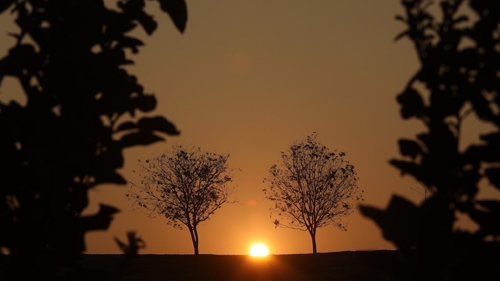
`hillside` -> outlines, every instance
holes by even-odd
[[[257,280],[261,281],[270,280],[284,280],[288,281],[309,280],[319,281],[324,280],[346,281],[381,280],[405,280],[406,271],[402,264],[402,256],[396,251],[380,250],[382,251],[366,251],[323,253],[315,255],[309,254],[275,255],[264,258],[254,258],[242,255],[202,255],[198,256],[186,255],[139,255],[125,265],[123,255],[85,255],[80,264],[81,270],[77,273],[71,275],[77,276],[72,280],[122,280],[133,281],[146,280],[151,281],[162,280],[215,280],[219,281],[232,280]]]

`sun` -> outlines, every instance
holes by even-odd
[[[266,245],[265,245],[261,243],[254,243],[250,248],[250,253],[249,251],[250,256],[257,257],[264,257],[269,255],[269,251]]]

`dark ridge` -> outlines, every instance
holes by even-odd
[[[317,281],[326,280],[346,281],[381,280],[408,280],[409,272],[403,265],[404,261],[403,255],[398,251],[386,250],[376,250],[372,251],[351,251],[313,254],[294,254],[272,255],[265,258],[255,258],[245,255],[222,255],[202,254],[197,256],[191,255],[160,255],[154,254],[138,255],[127,261],[124,255],[110,254],[100,254],[84,255],[79,262],[79,270],[65,273],[64,280],[146,280],[150,281],[161,280],[216,280],[221,281],[228,280],[257,280],[261,281],[270,280],[285,280],[289,281],[302,280],[313,280]]]

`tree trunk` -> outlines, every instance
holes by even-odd
[[[316,234],[316,230],[314,229],[312,230],[309,231],[309,232],[311,236],[312,242],[312,248],[313,254],[317,254],[316,237],[315,238]]]
[[[195,255],[198,255],[199,253],[199,239],[196,225],[194,228],[194,229],[195,245],[194,243],[195,247]]]
[[[198,242],[198,236],[197,232],[196,227],[188,227],[189,229],[190,234],[192,241],[194,249],[194,255],[199,255]]]

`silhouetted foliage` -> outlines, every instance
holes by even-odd
[[[0,247],[22,260],[26,269],[15,272],[13,278],[25,273],[41,279],[36,270],[28,270],[31,266],[51,270],[51,257],[68,263],[85,251],[84,234],[89,231],[107,229],[117,208],[102,205],[98,214],[82,217],[82,212],[88,204],[88,191],[99,184],[126,184],[125,180],[117,171],[124,163],[122,152],[125,148],[153,143],[164,139],[164,135],[178,135],[178,129],[162,116],[136,115],[140,112],[151,112],[156,106],[155,95],[146,93],[135,76],[128,74],[123,66],[133,64],[126,52],[136,53],[143,42],[128,33],[140,25],[150,36],[158,26],[153,17],[145,12],[145,0],[119,0],[111,10],[100,0],[2,0],[0,6],[0,13],[8,11],[14,14],[18,31],[10,34],[16,38],[16,43],[0,61],[0,81],[9,76],[17,79],[25,96],[26,105],[14,100],[9,103],[0,103],[0,163],[1,168],[0,205]],[[187,15],[184,0],[159,0],[160,8],[168,13],[179,30],[184,31]],[[34,264],[27,264],[30,259]]]
[[[195,255],[199,254],[199,244],[198,225],[207,220],[225,203],[230,203],[229,199],[233,189],[228,187],[227,183],[232,182],[231,170],[228,164],[229,155],[212,152],[202,152],[200,148],[188,150],[178,145],[174,145],[172,151],[144,161],[139,160],[140,171],[138,173],[141,178],[140,184],[132,183],[131,190],[126,196],[138,207],[147,210],[150,216],[158,215],[163,216],[168,220],[168,224],[181,230],[183,225],[187,227],[190,233]],[[138,193],[133,189],[139,189]]]
[[[146,243],[142,238],[138,237],[135,231],[127,231],[127,242],[122,242],[119,238],[115,236],[114,239],[121,251],[123,252],[124,256],[117,271],[114,275],[116,280],[120,280],[124,279],[129,280],[131,279],[130,274],[139,271],[135,268],[135,264],[132,262],[138,255],[140,249],[144,249],[146,247]]]
[[[127,233],[127,239],[128,243],[121,241],[118,237],[114,237],[114,239],[117,244],[123,253],[127,256],[133,256],[138,255],[140,249],[142,249],[146,247],[146,245],[143,239],[137,236],[137,235],[135,231],[130,231],[128,232]]]
[[[267,199],[271,200],[275,205],[270,209],[271,217],[276,216],[286,219],[284,223],[275,218],[274,222],[276,226],[306,231],[311,235],[313,253],[317,253],[316,238],[317,229],[331,224],[342,230],[346,230],[346,225],[342,223],[342,218],[352,213],[356,201],[362,200],[362,190],[358,190],[357,183],[358,178],[353,166],[345,158],[345,152],[331,151],[325,146],[316,141],[317,134],[313,133],[304,140],[291,144],[288,153],[282,152],[282,162],[278,165],[272,165],[269,171],[270,177],[263,180],[269,185],[269,189],[263,189]]]
[[[487,280],[498,279],[500,222],[500,201],[479,199],[478,194],[480,189],[489,186],[500,189],[500,75],[500,1],[468,0],[439,0],[438,13],[431,13],[432,2],[419,0],[402,0],[406,15],[396,17],[407,25],[407,29],[396,38],[408,37],[414,44],[421,67],[396,99],[401,106],[402,119],[417,119],[425,125],[426,131],[419,133],[415,139],[400,139],[399,146],[402,158],[390,160],[390,164],[400,170],[402,175],[410,175],[425,186],[430,194],[419,206],[401,197],[394,196],[386,210],[365,206],[361,207],[362,213],[373,220],[381,227],[384,237],[415,258],[415,280]],[[481,121],[489,125],[490,131],[479,136],[480,142],[471,144],[462,150],[460,144],[465,120],[474,115]],[[454,226],[459,214],[469,216],[477,225],[477,230],[461,230]]]

